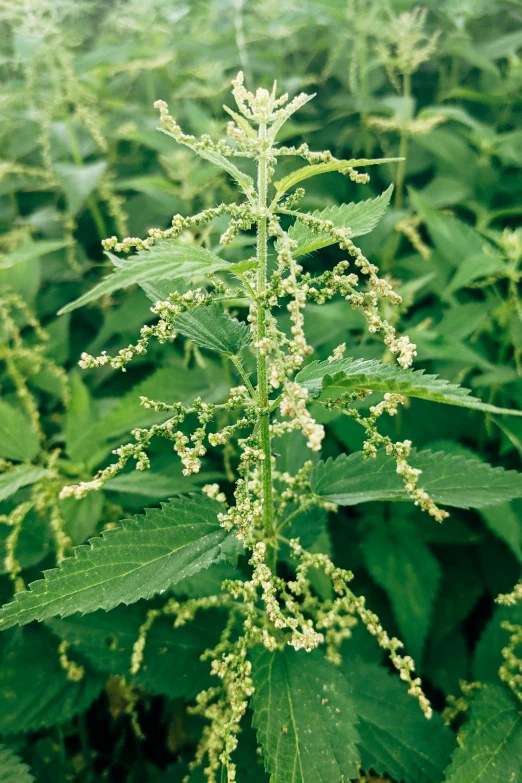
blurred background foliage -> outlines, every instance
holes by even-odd
[[[309,210],[377,196],[394,182],[391,208],[376,230],[359,241],[365,253],[395,281],[404,303],[387,316],[418,345],[417,366],[466,385],[488,402],[519,409],[522,401],[522,303],[520,297],[522,233],[517,227],[522,209],[522,3],[518,0],[426,0],[422,10],[407,0],[43,0],[0,0],[0,315],[0,503],[1,591],[3,600],[85,540],[125,516],[214,479],[226,481],[236,455],[228,453],[226,465],[212,452],[203,472],[186,480],[166,449],[157,444],[151,473],[122,475],[82,501],[57,499],[62,484],[90,477],[134,426],[149,425],[157,415],[139,407],[139,394],[168,401],[221,398],[230,384],[225,368],[181,339],[135,360],[125,375],[108,368],[80,373],[76,366],[81,352],[115,351],[134,340],[152,305],[142,289],[126,291],[59,318],[58,309],[87,290],[111,268],[99,241],[106,236],[145,235],[151,226],[167,227],[177,211],[187,215],[233,196],[226,175],[156,131],[155,99],[165,99],[185,131],[217,137],[224,134],[230,79],[242,68],[249,88],[277,83],[284,92],[317,91],[317,97],[284,126],[285,142],[332,150],[338,158],[405,155],[405,163],[379,167],[363,188],[334,173],[315,179],[302,204]],[[208,645],[213,627],[196,629],[182,657],[168,622],[155,625],[148,664],[134,682],[128,675],[128,657],[146,610],[142,605],[18,631],[2,636],[0,735],[30,763],[38,781],[178,781],[198,730],[184,705],[207,681],[194,656]],[[340,511],[321,533],[319,545],[329,547],[339,565],[355,570],[357,584],[390,630],[404,638],[437,707],[466,680],[496,681],[507,633],[500,628],[501,619],[522,619],[519,609],[494,610],[494,597],[518,581],[522,559],[521,502],[476,513],[456,510],[442,527],[412,508],[378,504]],[[522,424],[414,400],[388,425],[418,446],[466,454],[472,449],[494,464],[518,469],[522,452]],[[345,340],[351,356],[383,357],[383,344],[366,333],[358,315],[341,303],[307,307],[307,331],[320,359]],[[328,455],[361,448],[355,424],[328,414]],[[184,239],[216,248],[223,225],[219,219]],[[254,238],[242,233],[225,252],[236,261],[250,254]],[[332,266],[339,251],[326,249],[306,262],[318,272]],[[357,654],[375,661],[379,654],[358,630],[351,643]],[[85,670],[81,679],[71,677],[70,658]],[[162,654],[173,643],[173,657],[167,664]],[[178,591],[190,596],[190,583]]]

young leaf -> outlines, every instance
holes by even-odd
[[[350,657],[342,667],[342,672],[352,689],[352,697],[359,722],[357,726],[360,738],[361,765],[365,772],[372,770],[379,775],[390,775],[396,780],[405,783],[440,783],[454,743],[453,733],[444,726],[437,713],[427,722],[417,703],[408,693],[401,680],[378,664],[364,662],[357,658]]]
[[[205,275],[228,268],[229,263],[203,247],[184,244],[176,239],[159,241],[149,249],[140,251],[126,260],[92,289],[60,310],[59,315],[68,312],[133,284],[151,283],[168,280],[171,284],[174,291],[176,281]]]
[[[31,731],[64,723],[77,714],[87,709],[103,688],[103,678],[87,668],[82,679],[76,682],[70,680],[61,666],[58,649],[59,642],[44,626],[36,625],[24,629],[15,634],[2,636],[2,650],[0,670],[0,699],[2,706],[0,713],[0,734],[8,735]],[[72,654],[69,659],[75,660]]]
[[[271,783],[319,783],[334,781],[351,780],[358,775],[359,755],[355,746],[358,740],[350,688],[339,670],[325,658],[321,652],[296,652],[287,647],[282,651],[260,653],[253,663],[253,677],[256,690],[252,699],[254,715],[253,724],[257,731]]]
[[[166,695],[170,698],[193,698],[197,693],[213,684],[209,662],[200,658],[203,652],[214,647],[218,643],[223,624],[223,616],[215,610],[197,616],[201,622],[188,623],[178,628],[174,628],[172,615],[159,616],[153,623],[147,634],[143,660],[138,673],[131,678],[139,686],[152,693]],[[133,647],[140,634],[140,628],[146,620],[150,605],[142,602],[132,606],[120,606],[108,612],[100,611],[82,616],[77,615],[64,619],[52,619],[46,623],[58,637],[70,643],[72,648],[86,658],[95,669],[108,675],[126,676],[129,680]]]
[[[65,616],[78,612],[91,612],[101,608],[108,610],[122,603],[128,604],[164,591],[184,578],[226,557],[232,557],[237,550],[235,536],[231,536],[218,524],[217,515],[222,509],[222,505],[202,495],[191,495],[173,499],[158,509],[147,509],[144,514],[123,523],[122,527],[108,530],[85,545],[76,548],[74,556],[63,561],[59,568],[46,571],[44,579],[33,583],[27,591],[17,594],[14,601],[0,609],[0,630],[16,625],[23,625],[34,620],[43,620],[57,615]]]
[[[29,422],[19,409],[13,407],[0,399],[0,457],[10,460],[23,461],[31,461],[39,451],[39,441]]]
[[[175,325],[176,330],[191,340],[200,347],[230,355],[236,355],[251,342],[251,333],[248,325],[233,318],[215,303],[209,306],[187,311],[176,318]]]
[[[31,465],[24,464],[16,467],[8,472],[0,474],[0,501],[4,500],[16,492],[21,488],[32,484],[44,477],[49,472],[45,469]]]
[[[321,211],[317,210],[310,214],[314,217],[331,221],[336,228],[350,228],[353,238],[371,232],[385,212],[390,200],[394,185],[390,185],[381,195],[374,199],[328,207]],[[314,233],[298,219],[289,231],[290,238],[299,244],[293,252],[294,258],[310,253],[335,243],[330,235],[322,233]]]
[[[520,781],[522,750],[522,713],[508,690],[502,687],[490,684],[479,689],[473,701],[468,720],[459,734],[458,746],[453,754],[451,763],[446,771],[445,783],[503,783]]]
[[[412,449],[409,461],[412,466],[422,470],[418,483],[436,502],[460,508],[479,508],[498,504],[522,496],[522,474],[493,467],[479,460],[455,454],[433,453],[428,450],[418,451]],[[396,472],[396,462],[383,451],[379,451],[376,457],[367,459],[359,452],[318,463],[312,470],[310,480],[312,490],[319,496],[341,505],[354,505],[365,502],[383,500],[408,500],[402,479]]]
[[[36,780],[31,773],[29,767],[10,749],[0,744],[0,783],[32,783]]]
[[[73,216],[79,212],[87,199],[100,182],[106,169],[107,165],[107,161],[95,161],[97,162],[82,165],[78,165],[67,163],[56,163],[54,169],[59,179],[66,197],[67,202],[68,212]]]
[[[295,185],[304,180],[318,175],[337,171],[345,175],[350,168],[362,166],[376,165],[385,163],[396,162],[401,159],[397,158],[367,159],[363,158],[361,159],[339,160],[311,165],[308,165],[298,169],[280,180],[273,183],[279,196]]]
[[[296,377],[297,382],[307,389],[311,398],[317,398],[323,390],[337,390],[341,391],[369,388],[376,392],[392,392],[446,404],[500,414],[522,416],[522,411],[501,408],[485,403],[471,395],[468,389],[439,378],[435,375],[425,374],[423,370],[403,369],[394,364],[387,364],[375,359],[370,360],[347,358],[333,361],[313,362],[298,373]]]

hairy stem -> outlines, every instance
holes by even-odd
[[[262,347],[258,348],[257,355],[258,402],[260,407],[259,430],[260,442],[264,457],[261,465],[264,530],[267,538],[275,543],[270,545],[268,561],[272,570],[275,570],[276,555],[275,532],[273,512],[270,430],[269,425],[270,418],[268,392],[267,359]],[[262,346],[266,333],[266,308],[260,301],[265,292],[267,272],[267,214],[268,158],[266,148],[267,130],[265,124],[260,124],[258,134],[261,146],[258,164],[258,207],[260,215],[257,226],[257,281],[256,292],[258,300],[257,309],[257,342]]]

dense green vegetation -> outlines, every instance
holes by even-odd
[[[0,0],[2,98],[0,176],[0,629],[0,780],[9,783],[223,781],[326,783],[351,780],[415,783],[506,783],[522,776],[522,588],[522,474],[522,301],[520,297],[522,184],[522,4],[517,0],[430,0],[420,7],[406,0],[195,0]],[[247,98],[236,75],[242,70],[246,88],[316,96],[277,118],[268,91]],[[232,749],[242,711],[238,749]],[[266,139],[279,124],[275,145]]]

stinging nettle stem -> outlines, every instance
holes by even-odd
[[[260,151],[258,162],[258,203],[259,217],[257,225],[257,339],[257,363],[258,399],[260,408],[259,427],[259,436],[264,458],[262,464],[262,493],[264,530],[268,539],[275,539],[275,532],[273,516],[273,492],[270,432],[269,392],[267,368],[267,358],[263,350],[263,342],[266,336],[266,307],[261,301],[266,289],[267,267],[268,218],[266,214],[267,204],[268,172],[269,151],[267,148],[267,124],[260,123],[258,133]],[[275,542],[270,548],[270,568],[275,571],[276,557]]]

